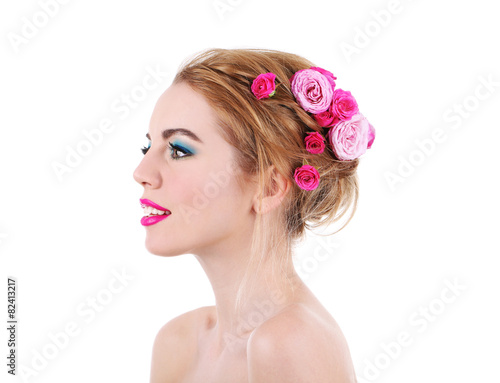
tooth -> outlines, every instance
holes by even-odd
[[[172,213],[163,210],[159,210],[148,205],[143,205],[143,211],[144,215],[169,215]]]

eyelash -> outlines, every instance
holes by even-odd
[[[180,147],[171,143],[169,143],[169,147],[171,148],[171,158],[174,160],[178,160],[183,158],[188,157],[192,155],[193,154]],[[186,154],[180,157],[173,157],[172,154],[175,151],[179,151]],[[146,147],[144,146],[141,150],[144,155],[147,153],[150,147],[151,146]]]

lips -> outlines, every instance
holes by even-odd
[[[146,215],[141,218],[141,225],[146,226],[152,225],[165,219],[172,213],[167,209],[159,205],[148,199],[140,199],[141,207],[143,207]]]
[[[168,215],[157,215],[155,216],[143,216],[141,219],[141,224],[144,226],[149,226],[161,221],[170,216]]]
[[[165,211],[171,213],[169,210],[163,207],[148,199],[140,199],[141,207],[143,207],[150,206],[158,210]]]

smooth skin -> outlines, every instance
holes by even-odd
[[[153,345],[150,383],[202,382],[207,383],[276,383],[280,382],[355,383],[356,379],[347,343],[337,323],[296,274],[291,258],[283,271],[272,280],[273,273],[265,262],[261,272],[252,274],[255,287],[244,302],[241,313],[237,314],[233,308],[239,283],[245,271],[245,262],[248,258],[254,224],[257,214],[273,214],[294,185],[271,167],[268,174],[274,177],[277,188],[263,200],[263,205],[259,207],[258,197],[259,193],[256,179],[250,180],[242,190],[234,179],[238,169],[234,164],[235,150],[218,134],[215,113],[204,98],[184,83],[171,85],[161,96],[153,112],[148,133],[151,140],[151,146],[134,172],[134,179],[145,188],[141,198],[147,198],[172,211],[171,216],[152,226],[146,226],[146,249],[153,254],[167,257],[193,253],[209,278],[217,304],[190,311],[172,319],[159,330]],[[200,141],[177,132],[165,138],[161,133],[167,129],[186,129],[195,134]],[[283,283],[286,274],[295,283],[295,294]],[[213,188],[214,174],[218,174],[225,183],[223,187]],[[205,204],[199,204],[200,193],[208,198]],[[183,149],[171,149],[170,144],[182,145]],[[206,189],[211,182],[213,189]]]

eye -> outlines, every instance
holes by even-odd
[[[141,148],[142,153],[145,155],[148,151],[151,146],[151,142],[149,141],[148,140],[148,145],[147,147],[145,146]]]
[[[169,145],[171,149],[171,158],[175,160],[181,159],[182,158],[191,156],[192,154],[189,150],[184,148],[180,146],[175,144],[169,143]],[[180,152],[184,154],[185,155],[179,156],[177,153]],[[174,155],[175,152],[176,154]]]

